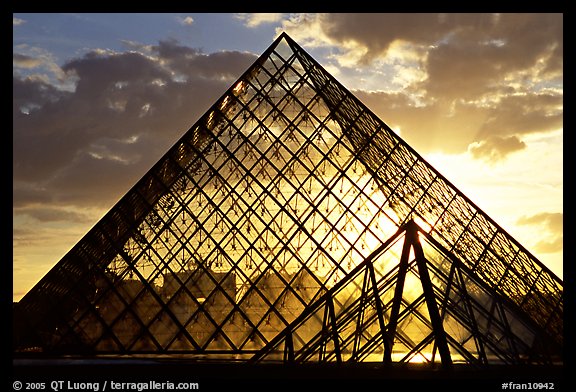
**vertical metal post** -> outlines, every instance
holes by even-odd
[[[474,311],[466,285],[460,269],[458,267],[455,277],[456,281],[459,281],[460,283],[461,290],[463,294],[463,299],[465,306],[470,318],[473,336],[478,352],[479,359],[482,364],[486,365],[488,362],[484,347],[483,339],[480,334]]]
[[[373,264],[369,263],[367,267],[370,274],[371,283],[373,288],[374,298],[377,313],[384,346],[384,359],[383,357],[385,363],[391,363],[391,349],[392,343],[390,342],[386,333],[386,326],[384,320],[384,316],[381,302],[377,285]]]
[[[337,363],[339,364],[342,362],[341,355],[338,332],[336,323],[336,319],[334,307],[334,303],[331,296],[329,297],[327,303],[328,308],[329,312],[330,321],[330,325],[332,333],[332,337],[334,344],[334,348],[336,356]]]
[[[394,343],[394,341],[402,297],[405,279],[408,268],[408,260],[411,245],[407,233],[406,234],[400,261],[398,274],[391,311],[390,321],[388,325],[388,332],[389,350],[385,351],[384,362],[392,362],[391,354]]]
[[[415,223],[411,222],[407,225],[406,236],[406,242],[410,242],[414,247],[416,261],[426,303],[434,332],[435,340],[441,359],[442,365],[447,368],[451,367],[452,363],[451,357],[447,342],[446,334],[443,328],[442,320],[440,316],[427,266],[422,247],[418,239],[417,227]]]
[[[288,331],[288,332],[286,336],[284,352],[284,363],[293,363],[295,358],[294,351],[292,336],[292,331]]]
[[[365,269],[365,275],[363,281],[362,289],[359,300],[359,309],[356,322],[356,328],[354,334],[354,341],[352,355],[352,360],[355,361],[358,359],[356,357],[360,346],[360,342],[362,334],[362,325],[364,317],[364,309],[366,301],[366,296],[368,280],[367,273],[368,275],[368,269]],[[371,264],[368,264],[367,267],[371,267]]]

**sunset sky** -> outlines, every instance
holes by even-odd
[[[559,14],[98,14],[43,14],[13,14],[13,297],[17,302],[119,200],[273,41],[284,30],[460,190],[562,279],[563,269],[563,15]]]

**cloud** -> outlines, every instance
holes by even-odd
[[[97,206],[104,208],[117,201],[211,105],[255,59],[254,54],[238,52],[221,52],[205,54],[196,49],[183,46],[175,41],[166,41],[149,47],[141,52],[132,49],[128,52],[94,51],[67,62],[61,68],[69,78],[74,76],[77,81],[74,90],[64,92],[48,80],[13,74],[13,190],[15,213],[25,213],[25,208],[42,202],[57,208],[64,206]],[[22,57],[16,57],[21,61],[28,61]]]
[[[290,14],[287,19],[282,20],[281,27],[276,28],[276,34],[280,34],[281,32],[285,32],[291,36],[298,43],[303,46],[310,47],[339,47],[343,44],[332,39],[327,35],[323,21],[327,18],[329,14],[300,14]]]
[[[29,46],[24,44],[16,46],[13,51],[13,69],[26,73],[28,77],[32,78],[41,79],[53,84],[57,84],[61,87],[65,87],[69,81],[60,66],[56,63],[53,55],[47,51],[37,47]]]
[[[379,57],[385,57],[392,44],[399,41],[419,45],[428,46],[438,41],[450,33],[457,26],[465,22],[466,16],[457,17],[452,15],[407,13],[403,14],[387,13],[383,14],[375,13],[330,13],[326,14],[302,14],[292,15],[288,20],[284,21],[281,28],[296,39],[319,46],[343,48],[342,53],[355,54],[355,62],[365,64]]]
[[[536,243],[534,247],[535,251],[543,253],[553,253],[558,252],[563,250],[563,237],[559,236],[550,241],[543,240]]]
[[[429,95],[441,99],[474,99],[493,94],[522,94],[530,91],[538,93],[538,85],[553,82],[561,84],[561,67],[558,62],[561,52],[554,50],[562,45],[562,15],[552,14],[506,14],[500,16],[495,23],[487,25],[479,21],[461,26],[447,39],[432,47],[426,57],[426,67],[429,77],[423,85]]]
[[[490,136],[490,137],[479,142],[472,143],[468,146],[468,150],[474,159],[482,159],[489,163],[495,163],[505,158],[509,154],[526,148],[526,144],[516,136],[501,137],[499,136]]]
[[[142,54],[148,55],[152,55],[152,51],[153,45],[143,44],[139,42],[125,39],[120,40],[120,41],[128,50],[138,52]]]
[[[421,153],[441,151],[449,153],[459,153],[471,150],[477,158],[501,160],[507,155],[525,147],[519,138],[526,134],[556,131],[563,128],[563,15],[558,14],[395,14],[330,13],[326,14],[292,14],[277,31],[285,31],[307,48],[328,50],[331,58],[340,68],[342,77],[352,79],[347,84],[357,86],[380,85],[380,91],[358,89],[354,92],[388,124],[402,129],[403,137]]]
[[[562,128],[563,124],[563,99],[562,94],[554,93],[527,93],[517,95],[501,95],[490,107],[490,113],[483,123],[480,129],[478,137],[490,137],[493,135],[503,135],[537,133],[550,132]]]
[[[185,26],[189,26],[193,24],[194,23],[194,19],[190,16],[185,16],[187,17],[177,17],[179,23]]]
[[[396,90],[390,92],[354,90],[355,94],[394,129],[401,129],[403,137],[420,152],[441,151],[452,153],[469,151],[475,158],[496,161],[526,147],[521,138],[525,134],[551,131],[562,127],[562,89],[555,88],[561,67],[562,39],[557,27],[563,20],[558,15],[528,16],[381,14],[294,14],[281,23],[296,38],[304,38],[303,44],[332,46],[335,62],[340,53],[361,64],[370,60],[379,66],[390,66],[392,71],[377,68],[380,77],[395,80]],[[50,76],[13,74],[14,168],[14,204],[21,206],[40,201],[85,205],[99,200],[102,205],[112,202],[146,171],[255,59],[255,55],[234,51],[206,53],[173,40],[164,40],[153,46],[124,41],[129,51],[94,50],[59,67],[50,53],[29,47],[19,47],[13,56],[14,67],[23,71],[50,66],[60,73],[60,79],[75,80],[74,88],[65,92]],[[280,14],[243,14],[236,16],[250,26],[282,20]],[[534,41],[534,48],[522,48],[530,43],[521,33],[529,35]],[[360,74],[375,70],[371,68],[357,68]],[[101,173],[115,172],[114,180]],[[344,76],[349,69],[340,67]]]
[[[33,207],[21,211],[21,215],[26,215],[40,222],[72,222],[81,223],[88,222],[89,220],[86,214],[74,211],[70,211],[63,209],[59,208],[45,207]]]
[[[478,133],[481,121],[487,116],[486,111],[468,105],[462,104],[455,105],[451,114],[451,108],[441,103],[432,103],[422,106],[415,97],[407,92],[400,92],[388,93],[380,91],[370,92],[354,89],[353,93],[380,118],[393,129],[401,129],[403,139],[420,152],[440,151],[455,154],[466,150],[467,146],[474,141],[474,135]]]
[[[517,220],[517,224],[524,225],[538,225],[543,226],[553,233],[562,233],[563,229],[563,213],[539,213],[534,215],[523,216]]]
[[[441,152],[456,154],[468,151],[476,158],[488,160],[495,159],[494,164],[510,154],[525,148],[525,143],[519,138],[530,133],[539,134],[558,130],[562,128],[562,96],[550,94],[527,94],[516,97],[501,97],[494,103],[457,101],[449,104],[443,101],[428,102],[423,105],[417,97],[409,91],[388,93],[380,91],[371,92],[360,90],[353,90],[354,94],[385,122],[394,129],[401,129],[403,138],[419,152]]]
[[[241,20],[245,26],[252,28],[258,27],[263,24],[267,24],[279,22],[282,18],[284,14],[278,13],[239,13],[234,15],[236,19]]]
[[[18,26],[24,24],[26,21],[22,19],[14,17],[13,18],[13,26]]]
[[[539,227],[543,229],[542,235],[543,239],[537,242],[534,247],[535,250],[542,253],[555,253],[563,250],[563,213],[548,213],[544,212],[533,215],[523,216],[517,220],[517,224],[522,225],[530,225]]]
[[[29,56],[17,53],[13,53],[13,65],[14,67],[25,68],[34,68],[39,67],[43,63],[41,59],[36,58]]]
[[[13,75],[13,117],[14,121],[33,110],[37,110],[52,102],[56,102],[66,96],[67,93],[58,89],[42,78],[34,77],[22,77],[18,75]],[[17,124],[15,124],[15,130],[17,130]]]
[[[175,40],[166,40],[160,41],[157,46],[150,48],[171,71],[184,76],[189,80],[206,79],[223,79],[233,82],[239,75],[239,71],[244,70],[257,58],[253,55],[236,51],[224,51],[207,54],[202,53],[199,49],[192,48],[181,45]]]
[[[150,45],[132,43],[128,51],[94,50],[81,57],[69,60],[60,67],[63,76],[75,81],[73,88],[64,90],[55,78],[26,73],[28,69],[49,55],[24,47],[18,48],[22,53],[14,56],[13,89],[13,188],[12,192],[14,231],[13,241],[15,269],[19,286],[31,287],[71,245],[125,194],[198,119],[245,70],[255,59],[254,54],[238,52],[203,53],[197,49],[182,46],[176,40]]]
[[[313,40],[318,45],[342,47],[363,54],[356,60],[363,62],[386,56],[393,43],[400,41],[427,48],[427,51],[433,58],[429,65],[434,66],[434,72],[444,72],[446,76],[459,77],[452,71],[469,65],[474,72],[492,72],[496,70],[500,73],[509,69],[524,68],[540,60],[551,61],[548,56],[553,48],[552,58],[557,60],[562,55],[563,19],[562,14],[482,14],[478,13],[462,14],[405,13],[401,14],[387,13],[331,13],[327,14],[303,14],[293,15],[282,23],[282,29],[295,37]],[[488,62],[491,67],[487,70],[483,68]],[[441,65],[449,66],[445,70]]]
[[[419,68],[428,76],[423,81],[414,80],[414,88],[418,88],[430,99],[439,100],[472,99],[497,91],[503,87],[511,87],[531,82],[535,83],[553,80],[561,82],[563,47],[563,18],[561,14],[393,14],[332,13],[294,15],[284,21],[280,30],[284,30],[306,45],[333,48],[335,57],[342,66],[364,67],[377,60]],[[398,48],[409,48],[413,56],[407,59],[397,58]]]

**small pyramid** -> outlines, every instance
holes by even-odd
[[[356,361],[469,363],[481,365],[495,363],[562,363],[563,282],[469,200],[328,73],[284,32],[116,205],[29,292],[14,308],[14,352],[40,351],[53,354],[154,354],[250,361]]]
[[[280,361],[288,363],[323,362],[412,362],[443,365],[464,364],[479,368],[486,365],[501,364],[536,364],[547,365],[560,362],[560,347],[534,325],[530,318],[504,297],[497,295],[460,260],[411,219],[352,271],[313,303],[286,329],[252,358],[249,362]]]

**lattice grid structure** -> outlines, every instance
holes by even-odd
[[[245,361],[346,361],[503,363],[562,363],[563,282],[469,200],[328,73],[286,34],[282,34],[183,137],[78,243],[15,307],[15,352],[38,350],[51,353],[156,355],[163,354]]]

